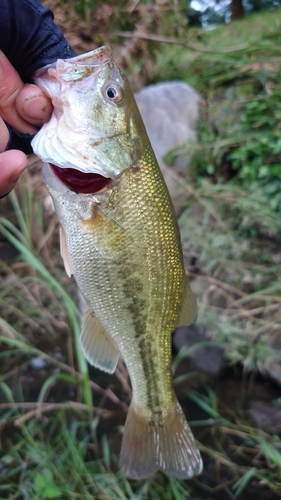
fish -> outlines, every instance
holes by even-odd
[[[52,100],[54,109],[51,119],[39,131],[32,141],[33,152],[43,161],[43,179],[52,198],[61,228],[61,252],[67,274],[74,277],[87,305],[87,310],[81,324],[81,346],[88,362],[106,372],[113,373],[121,355],[127,367],[132,387],[132,396],[124,428],[119,464],[127,477],[139,480],[147,478],[158,470],[180,479],[188,479],[202,472],[202,460],[195,440],[174,391],[171,364],[171,335],[176,328],[193,322],[197,315],[197,304],[185,274],[179,229],[170,196],[154,154],[127,78],[114,62],[111,49],[106,45],[90,52],[66,60],[60,59],[36,72],[34,81]]]

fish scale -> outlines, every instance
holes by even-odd
[[[142,479],[159,469],[178,478],[189,478],[202,472],[202,461],[193,436],[174,393],[171,366],[171,335],[176,327],[191,323],[196,318],[196,304],[185,275],[179,231],[171,200],[169,195],[127,80],[114,63],[109,48],[102,48],[66,61],[64,74],[63,60],[41,71],[36,81],[53,99],[55,112],[50,123],[45,125],[33,140],[34,151],[47,163],[43,166],[43,178],[54,201],[56,212],[62,227],[62,252],[67,272],[73,274],[89,308],[82,323],[81,343],[83,350],[89,362],[108,372],[113,372],[120,352],[126,364],[132,384],[132,400],[125,425],[120,460],[122,468],[129,477]],[[75,168],[80,177],[92,173],[110,178],[101,192],[84,193],[75,184]],[[83,102],[83,113],[75,125],[71,105],[77,103],[75,91],[79,94],[79,102]],[[79,148],[72,147],[64,133],[70,125],[66,120],[71,115],[71,138],[81,136]],[[64,168],[71,169],[73,176],[64,183]],[[79,66],[79,81],[75,75],[71,82],[71,63],[74,71]],[[72,161],[64,166],[63,156]],[[61,98],[60,111],[55,107]],[[49,83],[51,74],[57,81]],[[81,150],[86,157],[83,165]],[[55,174],[60,167],[60,176]],[[91,132],[95,140],[91,142]]]

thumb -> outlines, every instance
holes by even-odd
[[[29,123],[18,114],[16,107],[16,100],[19,93],[24,86],[23,82],[17,72],[1,50],[0,52],[0,116],[14,129],[18,132],[33,135],[37,132],[37,128]]]
[[[33,84],[28,84],[23,87],[18,94],[16,100],[16,108],[19,115],[30,123],[38,127],[40,127],[46,122],[50,119],[52,112],[53,108],[52,103],[49,97],[43,93],[37,85]]]

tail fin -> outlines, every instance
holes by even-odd
[[[126,475],[133,479],[143,479],[151,475],[158,470],[160,470],[179,479],[188,479],[195,475],[200,474],[203,466],[201,457],[196,445],[193,435],[178,403],[176,407],[168,413],[161,421],[156,422],[143,417],[138,410],[134,408],[133,403],[130,407],[125,426],[120,458],[120,464]]]

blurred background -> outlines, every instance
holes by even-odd
[[[204,462],[204,474],[189,481],[178,481],[158,473],[145,481],[127,481],[118,467],[122,431],[131,394],[130,383],[124,364],[120,361],[115,374],[111,376],[87,366],[79,347],[80,317],[76,285],[65,273],[59,251],[58,223],[49,197],[42,183],[40,161],[31,156],[28,170],[9,197],[1,201],[0,233],[0,499],[129,499],[276,500],[281,497],[281,211],[281,3],[274,0],[233,1],[129,0],[104,1],[92,0],[44,0],[43,4],[54,11],[55,21],[77,53],[83,53],[105,44],[112,46],[115,60],[129,78],[173,200],[180,225],[186,270],[198,302],[199,312],[196,324],[177,330],[173,337],[173,364],[175,389],[198,443]]]

